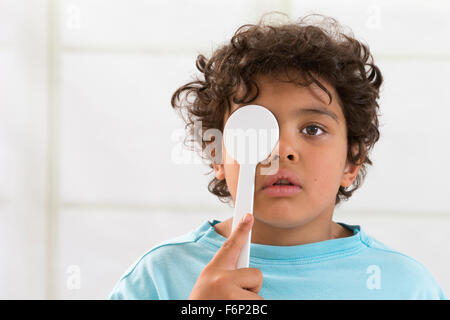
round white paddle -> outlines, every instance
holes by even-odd
[[[260,162],[268,158],[277,144],[279,139],[279,128],[278,123],[274,115],[265,107],[258,105],[248,105],[239,108],[230,115],[225,125],[223,138],[226,151],[231,157],[239,163],[240,167],[232,227],[232,231],[234,230],[243,216],[247,213],[253,214],[254,188],[256,166]],[[249,264],[251,233],[250,233],[248,239],[241,252],[238,261],[237,268],[248,268]]]

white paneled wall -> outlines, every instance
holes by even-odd
[[[42,45],[47,42],[46,29],[46,9],[44,1],[7,1],[1,0],[0,6],[0,179],[0,298],[39,298],[44,296],[48,282],[47,261],[47,164],[47,47]]]
[[[335,4],[331,1],[318,1],[310,0],[294,1],[292,3],[292,17],[302,16],[309,13],[320,13],[335,18],[343,25],[350,28],[358,39],[363,40],[378,55],[385,55],[399,57],[404,60],[411,56],[419,55],[441,56],[450,53],[450,47],[442,42],[442,36],[450,34],[450,25],[447,18],[450,12],[450,4],[444,0],[400,0],[396,1],[384,0],[366,0],[362,1],[342,0]]]
[[[192,49],[202,46],[213,39],[220,39],[229,36],[234,27],[244,19],[244,9],[247,2],[238,0],[224,1],[193,0],[185,1],[158,1],[136,0],[130,6],[127,0],[88,0],[74,1],[68,0],[62,2],[60,14],[66,18],[61,25],[62,40],[65,45],[99,47],[147,46],[157,49],[185,47]],[[79,27],[75,17],[79,12]],[[229,19],[221,19],[226,13]],[[194,23],[198,18],[202,23]]]
[[[169,239],[184,234],[189,230],[197,227],[205,221],[214,219],[221,220],[227,218],[230,213],[225,210],[208,211],[194,210],[188,210],[176,212],[169,212],[161,210],[142,211],[132,210],[101,210],[95,208],[91,209],[67,209],[62,212],[61,231],[64,236],[61,240],[61,248],[65,248],[61,253],[58,296],[65,299],[102,299],[107,297],[115,284],[129,266],[147,251],[163,239]],[[80,289],[75,290],[67,285],[68,277],[68,272],[73,265],[80,267]]]
[[[97,202],[110,203],[119,202],[142,204],[156,203],[161,204],[173,203],[179,205],[200,203],[204,198],[212,206],[215,202],[212,197],[207,198],[206,180],[202,178],[202,174],[211,171],[205,164],[178,164],[174,162],[173,147],[177,142],[172,135],[176,128],[180,128],[180,133],[184,135],[183,124],[170,105],[171,92],[181,84],[180,80],[189,81],[190,65],[195,56],[172,57],[144,55],[128,55],[82,54],[65,54],[62,63],[62,137],[61,153],[62,197],[69,202]]]
[[[357,210],[396,210],[400,212],[450,212],[450,207],[447,201],[448,191],[448,177],[450,177],[450,149],[448,145],[449,132],[447,128],[445,115],[449,113],[450,93],[446,88],[446,75],[450,70],[450,64],[441,61],[405,60],[392,61],[387,58],[380,58],[377,63],[383,73],[385,82],[382,88],[380,103],[380,130],[381,136],[372,153],[373,167],[371,166],[364,186],[346,207]]]
[[[177,0],[163,1],[141,0],[68,0],[54,1],[0,0],[0,182],[0,271],[0,298],[104,299],[129,265],[155,244],[189,231],[208,219],[226,219],[233,211],[206,190],[212,176],[196,155],[185,151],[181,154],[191,163],[178,163],[184,124],[170,106],[170,97],[175,90],[196,75],[195,60],[198,53],[209,55],[214,48],[230,38],[239,25],[255,22],[265,12],[275,10],[286,12],[294,19],[313,12],[331,16],[352,30],[357,38],[368,44],[384,77],[380,103],[381,138],[371,154],[374,162],[363,185],[350,200],[336,209],[335,221],[361,225],[367,232],[386,244],[419,260],[431,271],[446,292],[450,294],[450,252],[446,244],[450,239],[450,206],[447,201],[450,155],[447,119],[450,115],[450,94],[447,88],[447,75],[450,71],[450,44],[445,41],[450,33],[450,2],[442,0],[390,1],[246,0]]]

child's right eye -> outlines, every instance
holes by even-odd
[[[316,125],[310,125],[306,127],[302,130],[302,133],[305,129],[312,128],[318,128],[316,129],[314,130],[306,130],[308,133],[306,133],[307,136],[311,136],[312,137],[316,136],[320,136],[324,134],[326,133],[325,130],[320,127]],[[317,132],[317,130],[318,129],[320,130],[324,133],[322,134],[317,135],[313,132]],[[314,133],[313,134],[311,134],[310,133]]]

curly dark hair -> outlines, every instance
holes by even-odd
[[[347,138],[348,144],[347,161],[355,165],[361,165],[358,175],[350,187],[340,187],[336,197],[335,206],[342,200],[348,200],[352,194],[363,182],[367,172],[367,166],[372,164],[368,154],[379,138],[378,106],[379,91],[383,78],[379,69],[374,62],[368,46],[355,39],[351,31],[346,34],[336,19],[318,14],[310,14],[294,22],[270,24],[265,24],[263,18],[256,24],[245,24],[238,28],[229,42],[224,44],[215,50],[209,59],[202,54],[197,57],[196,66],[203,76],[178,88],[173,94],[171,100],[171,106],[181,114],[187,126],[189,141],[201,141],[200,157],[209,161],[209,167],[213,169],[213,160],[210,154],[204,154],[205,148],[210,142],[198,138],[194,128],[194,121],[201,121],[202,133],[213,127],[223,132],[225,111],[231,111],[230,98],[236,104],[247,104],[257,98],[259,90],[254,77],[258,75],[274,75],[292,71],[303,79],[302,85],[307,86],[314,83],[327,93],[331,104],[332,98],[330,93],[314,76],[323,79],[335,88],[347,125]],[[232,199],[225,180],[219,180],[214,177],[207,189],[226,204]],[[234,95],[244,89],[242,98],[238,98]],[[322,18],[316,23],[308,20],[315,17]],[[256,94],[250,97],[251,89],[256,87]]]

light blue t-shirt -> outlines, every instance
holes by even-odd
[[[260,269],[263,274],[263,282],[259,295],[266,299],[448,299],[428,270],[419,262],[406,255],[391,249],[363,232],[360,226],[338,223],[354,232],[352,236],[307,244],[291,246],[275,246],[256,244],[251,244],[250,267]],[[211,223],[206,222],[198,228],[183,236],[165,242],[153,248],[137,260],[124,274],[115,286],[109,297],[115,299],[187,299],[199,275],[226,239],[215,231],[213,225],[220,221],[215,220]]]

